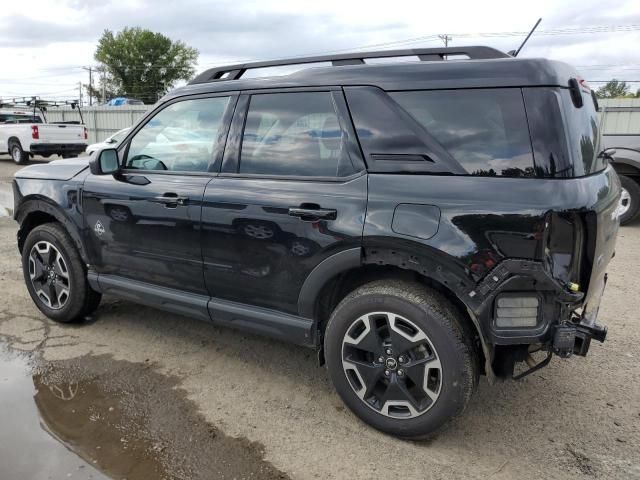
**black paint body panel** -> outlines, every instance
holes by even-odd
[[[361,268],[394,267],[417,273],[428,282],[450,293],[463,310],[465,306],[486,345],[548,342],[551,327],[582,306],[595,317],[607,265],[613,253],[617,228],[616,208],[620,190],[618,178],[611,167],[589,175],[572,172],[576,146],[564,128],[562,108],[549,99],[567,97],[567,84],[576,73],[566,64],[544,60],[503,58],[487,60],[420,62],[402,64],[343,66],[308,70],[276,78],[221,81],[188,85],[173,91],[135,125],[117,150],[122,162],[130,139],[161,109],[184,98],[222,94],[235,96],[224,118],[217,149],[206,172],[121,171],[114,175],[91,175],[85,158],[32,166],[19,171],[14,182],[16,219],[21,225],[18,235],[20,249],[29,226],[43,214],[62,223],[69,231],[88,266],[92,287],[150,305],[307,345],[319,347],[316,301],[324,286],[341,275]],[[469,175],[438,141],[392,101],[385,91],[508,87],[521,93],[528,117],[537,178],[513,178]],[[346,178],[304,178],[238,174],[242,135],[251,94],[288,91],[330,91],[340,126],[340,134],[356,173]],[[497,331],[493,322],[494,300],[500,292],[536,292],[540,297],[542,323],[529,330]],[[295,211],[312,208],[333,213],[323,218],[306,218]],[[185,197],[185,204],[158,203],[156,197],[168,194]],[[566,288],[569,280],[580,284],[581,292],[573,294]],[[555,245],[561,252],[548,251]]]

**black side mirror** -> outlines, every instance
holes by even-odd
[[[117,151],[118,150],[109,148],[101,150],[97,155],[97,156],[90,161],[90,170],[93,175],[99,175],[116,174],[119,170],[119,163]]]

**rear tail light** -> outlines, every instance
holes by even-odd
[[[84,138],[85,140],[88,139],[88,130],[85,126],[84,128]]]
[[[519,296],[511,294],[507,296],[498,296],[495,320],[497,328],[511,328],[534,327],[538,324],[539,304],[539,299],[534,296]]]
[[[31,133],[32,139],[39,139],[39,130],[37,125],[32,125],[31,128],[32,132]]]

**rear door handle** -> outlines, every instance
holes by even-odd
[[[306,221],[312,221],[322,219],[335,220],[337,217],[337,211],[334,209],[310,208],[290,207],[287,213],[291,216],[298,217]]]
[[[179,196],[175,194],[165,194],[163,195],[154,197],[152,201],[156,203],[160,203],[164,204],[168,206],[173,205],[180,205],[182,206],[187,204],[189,199],[183,196]]]

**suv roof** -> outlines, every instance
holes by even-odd
[[[545,59],[517,58],[489,47],[466,47],[431,49],[391,50],[379,52],[364,52],[327,56],[308,57],[233,65],[206,70],[186,86],[179,88],[168,94],[168,98],[180,95],[237,90],[250,90],[272,88],[371,85],[387,90],[504,87],[550,86],[566,86],[569,79],[577,75],[574,69],[565,63]],[[240,78],[248,69],[330,62],[334,65],[302,69],[292,74],[257,78]],[[397,63],[366,64],[363,59],[417,56],[421,61]],[[446,60],[447,56],[469,56],[464,60]]]

